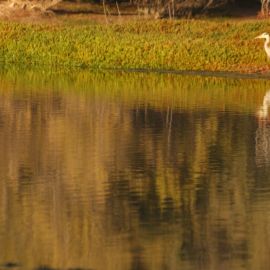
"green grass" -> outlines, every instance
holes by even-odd
[[[184,70],[230,71],[245,72],[255,72],[267,68],[268,63],[263,48],[263,40],[253,40],[256,35],[266,31],[270,31],[270,22],[262,20],[238,21],[224,20],[202,20],[150,21],[136,22],[120,24],[102,25],[87,23],[81,25],[69,23],[49,25],[45,24],[34,25],[10,22],[0,22],[0,61],[6,63],[17,63],[28,65],[44,65],[56,67],[117,68]]]

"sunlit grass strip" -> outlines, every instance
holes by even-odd
[[[224,20],[220,21],[192,20],[181,20],[177,21],[154,21],[107,25],[74,25],[70,24],[54,25],[35,25],[12,23],[0,23],[0,61],[7,63],[13,63],[56,66],[95,68],[120,68],[182,70],[234,71],[243,72],[254,72],[267,67],[267,62],[262,45],[262,41],[254,40],[255,35],[270,30],[270,22],[264,21],[240,21]]]

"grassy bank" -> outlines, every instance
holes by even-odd
[[[55,24],[22,24],[11,22],[0,22],[0,62],[13,63],[72,67],[76,66],[90,68],[134,68],[184,70],[231,71],[244,72],[256,72],[262,70],[267,70],[267,60],[263,48],[263,40],[254,40],[254,37],[262,32],[270,31],[270,22],[262,20],[236,21],[222,19],[224,20],[194,20],[160,21],[131,22],[122,24],[102,25],[88,23],[82,24],[63,23]]]

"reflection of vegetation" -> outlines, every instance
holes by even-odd
[[[1,90],[6,92],[11,89],[17,95],[28,94],[30,89],[32,93],[51,92],[51,90],[72,91],[76,90],[77,95],[98,96],[115,101],[121,101],[129,105],[136,106],[136,108],[147,107],[167,109],[176,109],[180,107],[183,109],[188,109],[205,108],[223,111],[227,109],[241,111],[249,111],[254,112],[262,102],[265,92],[269,88],[269,84],[267,80],[234,79],[227,79],[211,77],[199,77],[181,76],[170,74],[111,72],[95,72],[83,71],[79,72],[73,71],[73,75],[68,71],[42,69],[34,70],[28,70],[21,75],[21,70],[9,66],[7,70],[1,68],[0,73]]]
[[[21,75],[15,72],[2,71],[0,78],[0,148],[5,155],[0,156],[0,250],[0,262],[17,261],[28,268],[44,265],[52,266],[58,269],[76,267],[99,269],[165,269],[192,268],[218,269],[222,264],[226,268],[241,269],[242,264],[249,263],[251,269],[269,264],[268,251],[269,231],[268,227],[269,201],[267,196],[259,197],[269,193],[268,168],[256,169],[254,139],[257,122],[253,114],[262,100],[268,83],[262,80],[258,81],[149,74],[101,73],[81,73],[68,77],[53,72],[49,75],[28,71]]]

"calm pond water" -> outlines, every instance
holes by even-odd
[[[268,269],[270,261],[270,117],[267,110],[270,103],[270,82],[265,80],[212,78],[160,74],[81,72],[72,73],[7,69],[1,68],[0,76],[0,269],[44,270],[48,269],[139,270],[210,269]]]

